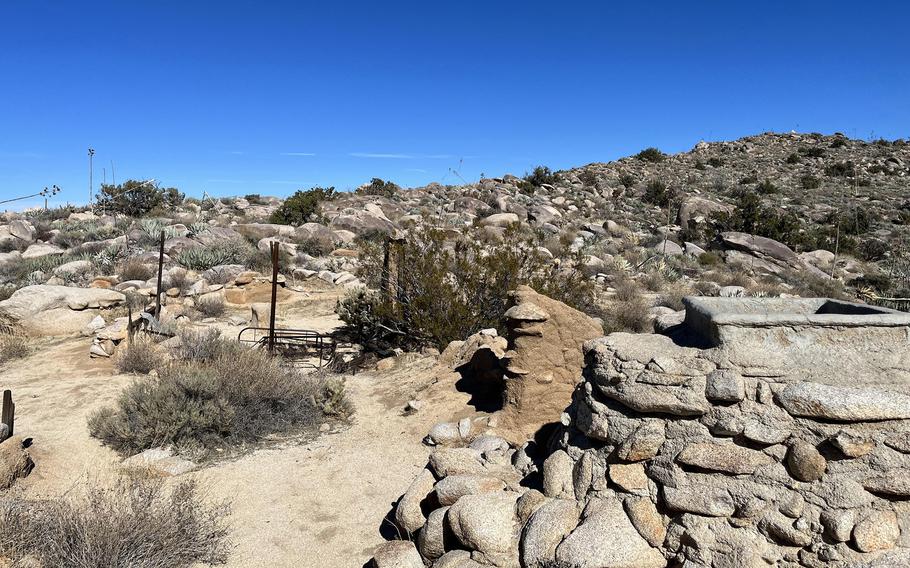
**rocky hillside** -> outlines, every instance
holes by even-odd
[[[293,278],[318,277],[335,284],[355,284],[359,265],[356,237],[396,233],[417,226],[444,228],[451,240],[463,235],[491,243],[500,242],[509,227],[535,243],[540,254],[555,261],[580,261],[583,271],[609,293],[619,280],[633,279],[654,296],[651,302],[679,309],[678,297],[684,293],[717,294],[725,285],[732,294],[859,295],[869,301],[910,296],[910,186],[910,145],[901,141],[864,142],[839,135],[764,134],[731,142],[700,143],[691,151],[669,156],[650,148],[635,156],[553,173],[542,167],[524,178],[508,175],[458,186],[430,185],[403,191],[388,183],[380,193],[363,190],[326,197],[304,223],[294,226],[270,222],[283,200],[259,196],[185,201],[158,206],[139,219],[110,210],[63,209],[4,214],[0,232],[0,276],[5,296],[27,284],[117,286],[132,280],[139,289],[152,290],[149,269],[155,260],[156,236],[165,231],[168,266],[191,270],[189,278],[222,265],[259,270],[267,269],[268,240],[279,240],[286,257],[282,272]]]

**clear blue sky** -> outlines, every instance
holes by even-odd
[[[25,0],[0,3],[0,197],[28,194],[53,183],[63,187],[62,200],[85,202],[88,191],[87,147],[95,148],[95,184],[115,168],[116,178],[153,178],[188,193],[287,195],[295,189],[319,184],[351,189],[377,175],[405,186],[459,182],[449,169],[459,169],[465,179],[524,172],[541,163],[556,169],[617,158],[653,145],[670,152],[689,149],[700,140],[729,139],[770,130],[837,131],[860,137],[910,137],[910,9],[906,2],[771,1],[611,2],[466,1],[358,2],[133,0],[84,2]]]

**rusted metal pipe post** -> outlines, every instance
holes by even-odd
[[[158,264],[156,295],[155,315],[155,319],[160,322],[161,300],[162,288],[163,261],[165,237],[164,231],[162,231],[160,235],[159,255]]]
[[[2,407],[2,412],[0,412],[0,423],[6,426],[6,433],[7,437],[12,436],[14,432],[14,422],[15,406],[12,400],[11,390],[3,390]]]
[[[272,265],[272,280],[271,297],[269,323],[268,352],[274,353],[275,333],[275,324],[277,296],[279,253],[279,243],[275,241],[270,241],[270,249]]]

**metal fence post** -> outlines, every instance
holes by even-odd
[[[279,243],[275,241],[270,241],[270,248],[272,267],[272,283],[269,322],[268,352],[274,353],[275,335],[275,326],[276,310],[277,294],[278,276],[279,254]]]
[[[155,319],[160,322],[161,298],[162,291],[161,289],[162,283],[163,263],[165,236],[164,230],[160,235],[159,255],[158,264],[156,295]]]

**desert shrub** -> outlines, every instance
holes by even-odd
[[[396,184],[390,181],[386,181],[379,178],[372,178],[370,182],[359,187],[354,192],[361,195],[380,196],[391,197],[397,193],[401,188]]]
[[[818,188],[821,184],[820,180],[816,177],[812,175],[805,175],[800,177],[800,184],[803,189],[809,190]]]
[[[578,178],[584,185],[594,187],[597,183],[597,176],[594,171],[585,169],[578,173]]]
[[[260,194],[248,194],[244,196],[244,197],[250,205],[263,205],[267,202],[262,198]]]
[[[4,283],[6,284],[0,284],[0,301],[8,299],[18,288],[15,284]]]
[[[766,195],[779,193],[779,189],[770,179],[765,179],[756,186],[756,190],[762,195]]]
[[[855,174],[855,164],[851,161],[847,160],[833,163],[825,167],[825,175],[832,177],[853,177]]]
[[[205,335],[199,343],[189,344],[182,334],[181,357],[158,367],[158,376],[140,377],[123,391],[114,407],[103,408],[90,417],[89,426],[91,434],[119,452],[130,454],[160,446],[172,446],[182,453],[203,457],[218,449],[224,450],[255,442],[270,434],[292,433],[313,427],[325,419],[325,411],[346,412],[347,406],[338,402],[338,385],[318,376],[303,376],[277,358],[260,349],[249,349],[236,343]]]
[[[183,201],[184,195],[175,188],[160,188],[157,183],[151,181],[128,180],[119,185],[101,184],[97,202],[99,207],[104,211],[110,213],[119,213],[133,217],[140,217],[150,212],[157,207],[174,208]]]
[[[196,309],[206,317],[217,317],[223,315],[225,312],[225,301],[223,296],[218,294],[214,294],[212,295],[204,296],[196,303]]]
[[[241,239],[231,239],[233,240],[220,241],[211,245],[188,248],[176,255],[175,261],[185,268],[199,271],[203,271],[222,264],[246,264],[252,255],[256,254],[256,249],[248,241]]]
[[[71,214],[75,212],[82,212],[86,210],[86,207],[76,207],[68,204],[66,205],[44,209],[37,208],[25,212],[25,216],[33,223],[44,222],[51,223],[55,221],[68,219]]]
[[[117,237],[119,233],[116,226],[89,221],[68,221],[59,224],[57,233],[51,238],[51,242],[65,248],[71,248],[79,246],[88,241],[97,241],[109,239]]]
[[[22,286],[43,283],[51,277],[55,268],[74,259],[62,254],[58,254],[26,259],[22,258],[8,262],[0,266],[0,280]]]
[[[155,269],[135,258],[130,258],[121,263],[117,271],[122,281],[138,280],[145,281],[153,277],[156,273]]]
[[[115,364],[118,370],[123,373],[130,373],[147,374],[155,368],[162,356],[153,342],[147,339],[136,337],[123,349],[118,350],[115,357]]]
[[[663,152],[658,149],[653,147],[649,147],[641,151],[635,155],[636,158],[641,160],[653,163],[658,163],[663,161],[666,156]]]
[[[830,148],[835,149],[847,146],[847,143],[845,138],[842,137],[838,137],[834,140],[833,140],[829,146]]]
[[[225,520],[229,508],[224,504],[208,505],[194,480],[183,480],[166,490],[163,480],[144,475],[119,478],[111,487],[92,485],[82,493],[54,499],[31,500],[12,496],[0,500],[0,553],[18,566],[33,565],[67,568],[99,568],[118,567],[145,568],[186,567],[227,561],[229,550]]]
[[[860,235],[869,231],[873,222],[873,216],[867,209],[859,206],[855,206],[845,211],[838,211],[830,213],[823,222],[829,226],[840,226],[841,232],[850,235]]]
[[[649,306],[638,287],[633,284],[627,288],[623,294],[616,297],[602,313],[602,325],[605,334],[623,331],[635,333],[642,333],[648,331],[651,326],[649,314]]]
[[[335,195],[335,187],[314,187],[305,191],[299,190],[285,200],[271,215],[270,222],[279,224],[299,226],[314,219],[318,215],[322,201],[333,199]]]
[[[666,207],[677,198],[676,190],[668,187],[662,180],[655,179],[647,182],[645,193],[643,197],[643,201],[662,207]]]
[[[706,251],[698,256],[698,262],[701,266],[710,267],[718,266],[723,264],[723,259],[718,253],[711,251]]]
[[[717,157],[713,157],[708,160],[707,164],[715,168],[721,167],[725,163],[723,159]]]
[[[802,237],[800,231],[802,224],[799,218],[794,212],[766,205],[762,202],[760,197],[754,193],[744,191],[739,193],[732,212],[718,212],[711,215],[708,229],[710,233],[717,234],[728,231],[737,231],[762,236],[792,245],[801,241]]]
[[[707,167],[704,162],[703,162],[699,159],[697,159],[695,163],[694,168],[698,170],[705,170]]]
[[[788,164],[796,164],[800,163],[801,159],[799,155],[799,154],[794,152],[788,155],[785,161]]]
[[[30,343],[22,336],[11,329],[0,329],[0,365],[3,365],[10,361],[21,358],[26,357],[31,351]]]
[[[556,174],[551,171],[549,167],[540,165],[534,168],[531,173],[524,176],[524,180],[535,187],[539,187],[543,185],[554,185],[558,180]]]
[[[811,147],[805,147],[799,149],[799,153],[805,156],[814,158],[823,157],[826,155],[825,149],[817,146]]]
[[[630,188],[636,184],[637,178],[633,175],[628,173],[624,173],[620,175],[619,181],[626,189]]]
[[[399,269],[396,296],[363,292],[353,293],[339,302],[336,310],[356,340],[368,346],[387,345],[429,344],[444,348],[451,340],[462,339],[484,328],[494,327],[505,333],[503,316],[509,302],[508,293],[521,285],[528,285],[541,293],[585,311],[593,306],[594,291],[592,282],[582,275],[580,258],[575,259],[575,268],[562,268],[542,258],[536,249],[537,243],[520,237],[515,228],[509,229],[503,243],[485,244],[473,233],[453,243],[446,243],[444,231],[429,228],[412,231],[398,247]],[[360,276],[373,289],[382,289],[382,281],[390,275],[383,273],[383,247],[377,242],[362,242]]]
[[[783,279],[794,288],[794,292],[803,297],[828,297],[842,299],[848,298],[844,291],[844,287],[841,281],[805,271],[789,271],[783,275]]]
[[[869,261],[878,261],[886,258],[891,249],[888,243],[880,239],[874,238],[864,239],[858,246],[857,250],[863,259]]]

